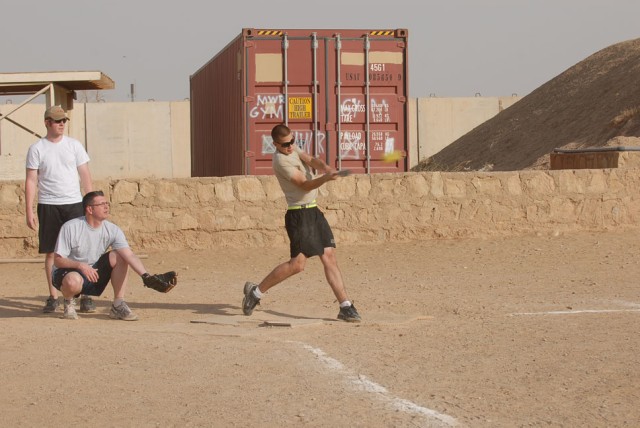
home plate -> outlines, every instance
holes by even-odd
[[[227,326],[246,326],[269,327],[282,327],[293,328],[301,326],[314,325],[321,325],[326,320],[319,318],[295,318],[271,317],[258,316],[248,317],[240,315],[234,315],[230,316],[226,315],[218,315],[208,318],[195,320],[191,320],[191,323],[196,323],[216,325]]]

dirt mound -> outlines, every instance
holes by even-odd
[[[549,154],[556,148],[575,149],[611,146],[640,146],[640,134],[640,38],[615,44],[592,55],[538,88],[515,104],[469,132],[435,155],[414,167],[413,171],[428,171],[492,170],[505,171],[549,168]]]

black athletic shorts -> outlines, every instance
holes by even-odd
[[[74,204],[58,205],[38,204],[37,208],[37,212],[39,224],[39,253],[54,253],[57,238],[62,225],[69,220],[82,216],[84,213],[82,203],[79,202]]]
[[[101,256],[97,262],[93,264],[93,268],[97,269],[99,278],[97,282],[90,282],[78,269],[71,269],[61,268],[54,270],[52,281],[55,288],[59,290],[61,289],[63,278],[70,272],[77,272],[82,276],[84,280],[81,294],[95,296],[100,296],[104,291],[111,278],[112,268],[109,262],[109,251]]]
[[[288,210],[285,216],[285,224],[290,243],[290,247],[291,259],[302,253],[307,257],[322,255],[327,247],[336,247],[334,237],[330,227],[322,212],[316,207]]]

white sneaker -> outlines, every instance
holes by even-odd
[[[109,315],[110,318],[128,321],[133,321],[138,320],[138,316],[134,314],[125,302],[122,302],[118,307],[112,305]]]
[[[69,300],[65,299],[64,300],[64,311],[63,318],[66,319],[74,319],[72,320],[78,319],[78,317],[75,306],[75,299],[73,298]]]

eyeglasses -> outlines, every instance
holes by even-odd
[[[49,119],[53,122],[57,123],[57,124],[61,123],[65,123],[69,120],[65,118],[57,120],[51,119]]]
[[[99,206],[103,206],[110,207],[110,202],[103,202],[101,203],[89,205],[92,207]]]
[[[281,143],[276,143],[279,144],[281,147],[286,148],[287,148],[296,143],[293,141],[289,141],[291,142]]]

